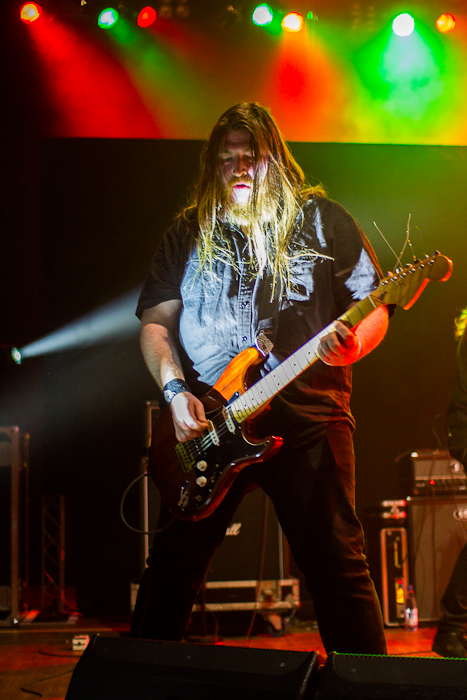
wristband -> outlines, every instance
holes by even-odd
[[[169,405],[173,399],[178,393],[185,392],[190,392],[189,386],[187,382],[181,379],[173,379],[164,386],[162,391],[165,402]]]

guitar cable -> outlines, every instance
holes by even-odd
[[[143,530],[136,528],[129,524],[124,515],[124,505],[128,494],[132,487],[142,479],[150,476],[149,472],[144,472],[136,477],[126,488],[122,496],[120,503],[120,517],[125,526],[134,532],[144,535],[153,535],[161,533],[169,528],[176,519],[172,516],[170,520],[163,526],[155,530]]]

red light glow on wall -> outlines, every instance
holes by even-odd
[[[57,21],[50,23],[40,23],[31,35],[40,58],[41,78],[47,90],[50,102],[48,125],[49,134],[55,137],[159,138],[164,131],[158,122],[157,114],[150,113],[122,66],[107,50],[92,39]]]

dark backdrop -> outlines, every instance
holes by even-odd
[[[454,260],[454,273],[449,283],[431,283],[410,311],[397,310],[383,345],[355,367],[353,409],[357,419],[356,445],[359,513],[383,499],[401,496],[394,465],[395,458],[404,451],[438,446],[431,426],[436,416],[445,413],[454,369],[453,318],[467,301],[464,269],[467,261],[465,148],[295,143],[292,150],[313,183],[320,178],[332,198],[341,202],[357,218],[367,232],[385,271],[394,267],[394,257],[372,223],[376,223],[397,252],[403,245],[409,213],[411,217],[411,239],[416,256],[439,249]],[[25,201],[20,187],[9,184],[10,229],[17,237],[10,241],[4,301],[8,312],[3,341],[24,345],[75,320],[139,286],[161,234],[183,204],[198,167],[201,144],[193,141],[60,139],[46,140],[15,164],[16,178],[35,185]],[[140,537],[123,526],[119,516],[119,501],[126,486],[138,473],[144,450],[144,401],[155,398],[155,389],[141,358],[136,334],[129,338],[25,361],[21,367],[2,366],[3,386],[0,417],[5,424],[17,423],[31,432],[32,574],[38,577],[38,501],[42,489],[64,491],[67,495],[67,580],[78,585],[80,609],[87,613],[124,612],[128,607],[130,580],[138,578],[141,570]],[[127,504],[127,514],[134,524],[138,517],[137,498],[131,497]],[[13,216],[15,210],[23,224],[20,232]]]

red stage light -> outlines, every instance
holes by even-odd
[[[28,3],[23,5],[20,11],[20,17],[23,22],[29,25],[39,19],[42,13],[42,8],[38,4],[34,3]]]
[[[139,13],[137,19],[137,25],[143,28],[147,27],[154,23],[156,19],[156,11],[151,6],[147,6],[142,9]]]
[[[303,15],[297,12],[291,12],[285,15],[281,23],[282,28],[286,31],[294,33],[300,31],[304,26],[304,20]]]
[[[455,17],[450,13],[442,13],[436,21],[436,26],[438,30],[442,33],[448,33],[452,31],[455,27],[456,23]]]

